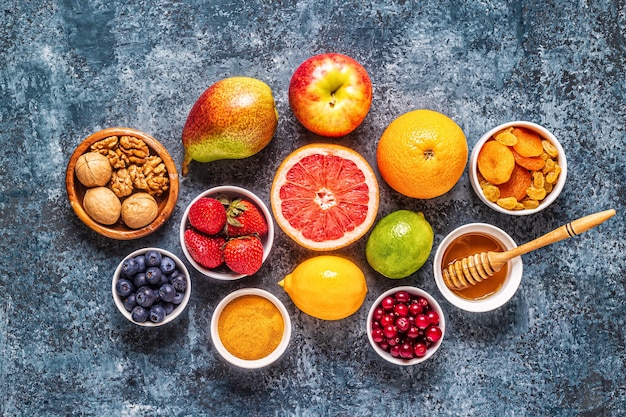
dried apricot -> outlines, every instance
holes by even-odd
[[[526,191],[531,185],[531,175],[528,170],[516,164],[513,170],[509,181],[498,186],[500,190],[500,198],[515,197],[516,201],[520,201],[526,197]]]
[[[485,179],[493,184],[502,184],[506,182],[510,179],[513,170],[515,166],[515,160],[510,148],[494,140],[490,140],[485,143],[480,151],[477,160],[478,170]]]
[[[494,139],[499,142],[506,146],[512,146],[517,144],[518,140],[516,136],[512,133],[513,127],[508,128],[498,132],[493,135]]]
[[[520,127],[517,127],[513,129],[512,133],[517,137],[518,141],[514,148],[521,156],[530,157],[540,156],[544,150],[542,143],[542,138],[536,133],[528,129]]]
[[[545,165],[545,160],[541,156],[529,157],[525,157],[521,155],[513,148],[511,148],[515,161],[519,165],[529,170],[534,171],[541,170]]]

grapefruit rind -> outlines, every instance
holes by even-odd
[[[379,188],[375,174],[368,162],[357,152],[344,146],[333,144],[310,144],[297,149],[284,160],[276,171],[271,190],[271,205],[275,220],[279,226],[289,237],[302,246],[308,249],[318,251],[332,251],[349,245],[364,236],[372,226],[376,218],[379,202]],[[361,213],[355,213],[358,224],[341,223],[348,229],[331,237],[325,236],[312,237],[303,232],[304,223],[297,223],[290,214],[289,210],[295,210],[289,205],[308,205],[310,210],[309,216],[317,216],[325,211],[319,207],[311,209],[311,197],[315,193],[318,205],[322,205],[326,202],[325,197],[326,190],[313,190],[309,187],[302,187],[288,181],[288,173],[304,159],[315,155],[320,155],[324,157],[336,157],[351,161],[357,166],[363,176],[363,181],[356,185],[353,175],[345,180],[351,182],[348,187],[352,189],[360,188],[360,195],[366,185],[367,201],[364,207],[360,207]],[[355,196],[348,189],[338,190],[347,197],[338,199],[331,204],[336,207],[343,205],[355,206],[354,202],[347,198]],[[293,191],[293,187],[300,187],[300,191]],[[287,201],[284,197],[288,194],[292,195]],[[293,195],[300,193],[299,198]],[[312,173],[319,175],[319,171]],[[366,213],[361,212],[365,209]],[[286,214],[290,215],[289,219]]]

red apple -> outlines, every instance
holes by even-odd
[[[326,53],[314,56],[303,62],[295,71],[291,79],[289,89],[289,102],[295,116],[304,127],[319,135],[329,137],[340,137],[346,135],[356,129],[364,120],[370,108],[372,100],[372,84],[369,76],[364,67],[352,58],[338,53]]]

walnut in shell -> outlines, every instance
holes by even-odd
[[[133,229],[137,229],[145,226],[151,223],[158,215],[158,206],[156,201],[150,194],[143,192],[138,192],[125,199],[121,208],[121,214],[123,222],[129,227]]]
[[[85,211],[94,221],[106,225],[111,225],[117,222],[120,216],[121,210],[121,203],[118,197],[108,187],[96,187],[92,188],[89,188],[84,195],[83,204]]]
[[[87,187],[105,186],[111,178],[112,172],[112,168],[107,157],[97,152],[92,151],[81,155],[78,159],[75,166],[75,173],[77,178],[80,183]]]

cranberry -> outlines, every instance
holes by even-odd
[[[413,354],[414,352],[415,356],[420,357],[424,356],[426,354],[427,348],[425,344],[421,343],[416,343],[413,348]]]
[[[409,359],[413,357],[413,348],[410,343],[407,342],[400,345],[399,350],[400,355],[402,358]]]
[[[395,323],[395,316],[392,314],[388,314],[384,316],[383,316],[380,321],[381,326],[385,327],[387,326]]]
[[[428,318],[430,323],[434,325],[437,325],[439,322],[439,317],[438,313],[433,310],[426,312],[427,319]]]
[[[400,349],[398,345],[397,345],[390,347],[389,354],[390,352],[391,356],[396,357],[396,358],[400,356]]]
[[[393,338],[397,336],[398,330],[395,325],[391,324],[386,326],[385,326],[382,331],[383,331],[385,337],[389,339]]]
[[[409,359],[417,357],[423,357],[431,346],[442,338],[442,331],[438,326],[440,319],[439,314],[432,310],[432,307],[426,298],[419,296],[411,296],[407,291],[399,291],[391,296],[385,297],[372,313],[371,337],[374,342],[382,349],[395,358]]]
[[[416,326],[421,329],[425,329],[431,324],[430,321],[426,315],[422,314],[418,315],[415,319]]]
[[[374,310],[373,319],[376,321],[380,321],[383,316],[384,316],[385,312],[383,308],[380,307]]]
[[[395,324],[399,332],[405,332],[409,329],[410,323],[407,317],[400,317],[396,320]]]
[[[395,303],[395,301],[393,297],[389,296],[383,299],[381,303],[381,307],[386,311],[390,311],[393,310]]]
[[[425,298],[420,296],[417,300],[417,304],[418,302],[422,307],[424,311],[427,311],[430,307],[428,300]]]
[[[383,341],[385,337],[383,330],[381,328],[377,328],[372,330],[372,340],[377,343],[379,343]]]
[[[414,339],[418,337],[420,332],[418,328],[415,326],[410,326],[406,333],[406,336],[411,339]]]
[[[414,316],[416,316],[423,313],[423,309],[422,305],[418,302],[413,302],[408,307],[409,309],[409,313]]]
[[[428,327],[425,332],[426,339],[434,343],[440,340],[442,336],[442,332],[440,328],[437,326],[432,326]]]
[[[396,346],[400,344],[401,342],[400,338],[398,337],[393,337],[395,338],[390,338],[386,340],[389,346]]]
[[[409,313],[407,305],[403,303],[399,303],[394,306],[394,313],[399,316],[407,316]]]
[[[408,292],[404,291],[400,291],[395,294],[395,300],[400,303],[408,303],[410,300],[410,296]]]

